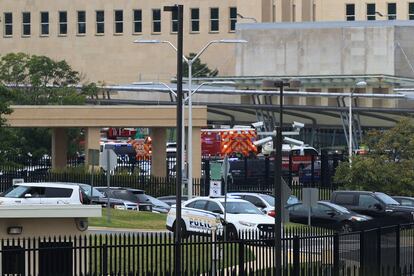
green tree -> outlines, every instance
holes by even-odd
[[[202,63],[200,59],[198,58],[193,62],[192,67],[192,71],[193,77],[213,77],[217,76],[219,72],[218,71],[217,69],[211,70],[206,63]],[[183,76],[186,77],[188,76],[188,63],[184,61],[183,66]],[[187,57],[188,61],[189,60],[193,59],[196,55],[195,53],[190,53]]]
[[[14,104],[37,105],[81,105],[85,103],[86,98],[91,98],[97,94],[97,88],[95,84],[86,84],[80,90],[78,86],[81,77],[79,73],[71,68],[65,60],[57,61],[45,56],[30,55],[23,53],[10,53],[0,57],[0,84],[4,84],[0,88],[1,95],[5,97],[7,92],[7,96],[12,100],[8,101],[0,100],[0,114],[3,114],[3,105],[7,106],[11,101]],[[51,142],[51,133],[49,129],[39,128],[13,129],[7,128],[0,128],[0,151],[7,155],[24,155],[30,152],[34,158],[38,158],[45,154],[50,154]],[[76,141],[81,136],[80,129],[69,129],[69,141]],[[71,142],[69,145],[69,154],[72,154],[78,150]],[[10,89],[5,89],[6,84]],[[3,160],[7,157],[3,155]]]
[[[337,169],[335,176],[335,181],[341,183],[345,189],[351,189],[381,191],[391,194],[414,195],[414,125],[411,119],[406,118],[398,122],[393,128],[383,131],[372,131],[368,133],[365,142],[369,149],[368,155],[353,156],[351,168],[347,162],[341,163]]]

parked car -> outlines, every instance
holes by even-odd
[[[275,200],[273,196],[271,195],[261,193],[239,192],[231,192],[233,193],[228,193],[228,195],[233,197],[235,196],[239,197],[244,200],[249,201],[266,214],[273,217],[275,216]],[[295,196],[291,195],[288,199],[286,203],[286,205],[288,205],[295,204],[299,202],[298,198]]]
[[[360,191],[334,191],[331,196],[331,202],[345,207],[357,213],[369,216],[374,218],[375,224],[374,226],[387,226],[414,222],[414,207],[403,206],[391,197],[386,194],[378,192]]]
[[[108,198],[96,188],[91,186],[91,185],[80,183],[73,183],[80,186],[90,200],[91,204],[98,204],[102,206],[102,207],[106,207],[108,204]],[[137,203],[121,199],[109,198],[109,204],[111,208],[113,208],[123,210],[138,210],[138,205]]]
[[[373,219],[368,216],[358,214],[347,209],[347,208],[328,202],[322,201],[318,201],[317,205],[311,209],[311,225],[314,226],[328,228],[336,230],[340,232],[349,232],[361,230],[369,227],[369,221]],[[291,222],[303,224],[308,224],[309,208],[302,203],[298,203],[286,207],[289,212],[290,220]]]
[[[157,199],[162,201],[170,206],[176,204],[176,195],[169,195],[171,196],[166,196],[158,197]],[[188,196],[182,195],[182,199],[181,203],[183,203],[187,201],[188,200]]]
[[[109,191],[107,187],[97,187],[98,190],[104,193],[111,198],[127,200],[133,202],[137,202],[139,206],[139,210],[144,211],[152,211],[162,213],[167,213],[170,209],[169,205],[151,196],[145,194],[143,190],[128,188],[118,187],[109,187]]]
[[[182,218],[184,223],[182,226],[182,232],[183,236],[196,233],[201,234],[210,233],[215,224],[219,230],[223,228],[223,223],[227,224],[227,237],[230,239],[237,239],[239,231],[247,230],[252,231],[257,231],[258,234],[266,237],[274,231],[274,219],[266,215],[250,202],[236,198],[227,198],[226,220],[224,223],[224,197],[198,197],[185,202],[182,208]],[[176,208],[173,206],[167,216],[167,220],[166,225],[168,230],[175,231],[175,221],[176,217],[175,212]]]
[[[22,183],[16,184],[1,195],[0,200],[0,205],[19,205],[42,204],[77,204],[88,203],[88,198],[84,191],[78,185],[74,184],[47,182],[42,182],[38,183]]]
[[[413,197],[397,196],[392,196],[392,198],[398,202],[403,206],[405,206],[414,207],[414,199]]]

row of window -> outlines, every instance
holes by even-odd
[[[124,34],[124,10],[114,10],[113,18],[114,34]],[[209,32],[220,32],[220,15],[219,8],[210,8]],[[190,8],[190,32],[195,33],[200,31],[200,8]],[[105,17],[106,13],[102,9],[95,12],[95,33],[102,36],[105,32]],[[68,35],[68,13],[65,11],[58,11],[58,35]],[[137,34],[142,33],[142,9],[136,9],[132,11],[132,31]],[[76,29],[78,35],[85,35],[87,31],[86,11],[77,11],[76,18],[77,22]],[[40,35],[47,36],[50,34],[50,26],[49,11],[40,12]],[[4,12],[4,36],[13,36],[14,31],[13,26],[14,20],[12,12]],[[32,21],[30,12],[22,12],[22,36],[30,36],[32,33],[31,27]],[[161,33],[161,9],[152,9],[152,33]],[[229,7],[229,31],[234,33],[237,20],[237,7]],[[178,30],[178,16],[176,12],[173,12],[171,18],[171,32],[175,34]]]
[[[376,4],[374,3],[367,3],[366,6],[366,20],[376,20],[377,16],[386,18],[389,20],[396,20],[397,18],[397,4],[395,3],[387,3],[387,13],[385,14],[381,14],[383,13],[377,11],[376,8]],[[346,11],[346,20],[349,21],[355,21],[355,4],[346,4],[345,13]],[[414,2],[410,2],[408,7],[408,19],[410,20],[414,20]]]

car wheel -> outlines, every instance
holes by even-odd
[[[185,239],[189,237],[189,234],[186,228],[185,222],[183,220],[180,226],[181,226],[181,235],[182,239]],[[174,221],[172,228],[174,235],[176,231],[176,224]]]
[[[235,225],[229,224],[226,228],[227,240],[237,240],[238,238],[238,233],[235,227],[233,226]]]
[[[347,222],[343,222],[340,226],[339,231],[342,233],[348,233],[353,232],[353,228],[351,224]]]

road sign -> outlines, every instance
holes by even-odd
[[[214,197],[215,196],[220,196],[221,194],[221,180],[211,180],[210,183],[210,191],[209,195]]]
[[[109,166],[109,171],[113,171],[117,165],[117,156],[115,152],[111,149],[106,149],[100,154],[99,163],[100,167],[102,167],[106,172],[108,169],[108,164]]]
[[[312,207],[314,207],[317,205],[319,190],[316,188],[303,188],[302,193],[303,201],[303,205],[308,208],[308,225],[311,226],[311,219]]]
[[[100,161],[99,162],[99,157],[100,151],[97,149],[89,149],[88,152],[88,164],[94,166],[98,166]]]

